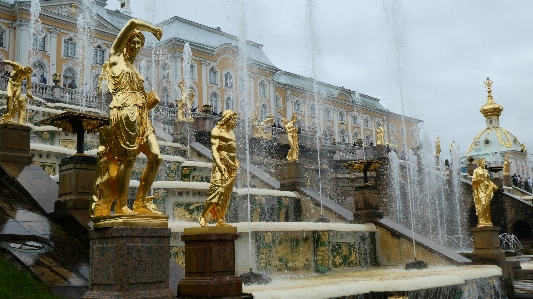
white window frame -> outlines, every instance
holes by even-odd
[[[331,111],[332,112],[331,108],[326,108],[324,112],[324,117],[327,119],[332,119],[332,115]]]
[[[161,67],[162,71],[162,79],[164,80],[168,80],[170,77],[170,64],[168,62],[164,62]]]
[[[63,53],[63,56],[69,58],[76,58],[77,56],[77,43],[73,37],[67,37],[63,39],[62,49]],[[73,47],[74,52],[73,56],[71,55],[72,47]]]
[[[391,135],[392,134],[396,134],[396,125],[394,123],[390,123],[389,127]]]
[[[219,113],[218,109],[220,97],[217,93],[213,91],[213,92],[210,93],[209,98],[209,103],[212,107],[212,112],[217,113]],[[213,95],[217,96],[216,97],[216,99],[213,98]]]
[[[219,80],[218,79],[218,75],[219,73],[215,66],[213,66],[209,68],[208,73],[208,80],[209,84],[216,85],[218,85]]]
[[[233,89],[235,84],[234,83],[234,78],[233,74],[229,71],[226,71],[224,74],[224,87],[229,89]],[[230,82],[230,84],[228,84],[228,83],[228,78]]]
[[[267,85],[265,81],[263,80],[261,80],[258,84],[258,93],[260,97],[266,98],[267,96]]]
[[[93,62],[94,64],[103,65],[103,64],[105,61],[105,49],[100,45],[98,45],[94,47],[93,52]]]

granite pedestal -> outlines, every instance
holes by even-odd
[[[471,258],[472,262],[479,264],[493,264],[505,260],[505,254],[500,248],[500,239],[499,237],[500,227],[490,226],[484,226],[480,227],[476,227],[470,229],[473,235],[474,250]]]
[[[300,186],[305,186],[305,178],[302,174],[302,167],[300,162],[296,161],[292,162],[286,162],[281,165],[281,171],[280,190],[288,190],[290,191],[295,189]]]
[[[353,214],[355,223],[365,223],[384,218],[383,217],[383,212],[381,211],[380,204],[379,191],[377,187],[372,185],[364,185],[355,187],[354,196],[354,210]]]
[[[176,298],[169,287],[169,265],[170,239],[171,232],[169,228],[137,227],[114,227],[112,228],[94,229],[89,232],[91,245],[90,252],[89,289],[82,298],[87,299],[106,299],[110,298],[117,299],[126,299],[150,298],[165,299]]]
[[[94,157],[77,155],[62,159],[59,168],[59,198],[55,205],[55,212],[75,209],[78,210],[88,210],[89,208],[96,176],[96,169],[97,159]]]
[[[32,162],[32,157],[30,151],[30,136],[31,128],[26,126],[17,124],[12,122],[8,122],[0,121],[0,162],[9,162],[31,164]]]
[[[235,276],[235,246],[234,242],[238,237],[236,227],[197,227],[195,228],[185,228],[181,240],[185,242],[185,278],[181,279],[178,285],[177,298],[253,298],[252,294],[246,294],[242,293],[242,282],[239,277]]]

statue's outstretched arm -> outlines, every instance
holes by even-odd
[[[110,51],[110,56],[121,55],[131,35],[136,29],[138,30],[151,32],[159,41],[162,35],[162,28],[154,26],[144,21],[137,19],[130,19],[123,28],[118,35],[113,44]]]

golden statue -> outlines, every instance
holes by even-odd
[[[233,130],[237,122],[237,113],[232,110],[225,110],[219,122],[211,132],[211,138],[213,161],[209,191],[205,206],[199,218],[199,222],[202,227],[206,227],[207,223],[206,216],[211,213],[212,218],[217,222],[216,226],[232,226],[225,223],[225,217],[230,198],[239,167],[239,162],[236,156],[236,139]]]
[[[177,108],[177,121],[183,121],[187,120],[189,121],[193,121],[192,115],[190,113],[195,96],[194,92],[187,91],[187,87],[183,77],[178,84],[179,89],[180,88],[182,96],[176,100]],[[185,115],[185,111],[189,111],[187,118]]]
[[[441,150],[441,143],[439,138],[438,136],[435,142],[436,156],[440,156]]]
[[[271,127],[274,122],[274,117],[271,113],[263,122],[260,123],[258,119],[257,111],[254,110],[251,115],[250,118],[252,124],[253,132],[253,137],[256,138],[270,139],[272,138],[272,134],[268,131],[267,131],[266,127]]]
[[[149,118],[149,110],[153,108],[159,103],[159,99],[153,90],[147,95],[143,87],[144,79],[134,65],[134,61],[145,41],[145,37],[140,30],[151,32],[159,40],[162,35],[162,29],[137,19],[131,19],[126,24],[117,37],[110,50],[110,57],[103,66],[102,73],[99,78],[99,87],[102,80],[106,80],[109,91],[113,94],[113,99],[110,105],[110,125],[100,129],[100,144],[97,157],[97,176],[90,211],[91,217],[106,216],[110,214],[111,205],[116,199],[115,214],[161,214],[152,202],[154,196],[147,196],[153,182],[162,159],[152,125]],[[142,173],[138,190],[132,210],[127,206],[127,198],[131,172],[137,156],[140,152],[144,153],[148,160],[146,167]]]
[[[257,111],[254,110],[250,116],[250,120],[252,125],[253,131],[253,137],[256,138],[262,138],[263,134],[261,127],[261,125],[258,119]]]
[[[489,173],[487,169],[485,169],[485,158],[478,159],[478,168],[475,169],[472,178],[472,183],[476,213],[478,217],[478,227],[483,226],[492,226],[491,219],[490,207],[490,203],[494,195],[494,191],[498,189],[498,188],[490,179]]]
[[[31,92],[31,81],[30,79],[33,72],[32,67],[28,66],[24,67],[18,63],[8,60],[4,60],[4,63],[13,67],[7,86],[7,113],[3,115],[3,120],[8,121],[14,121],[17,114],[18,116],[18,124],[24,124],[26,121],[26,102],[25,98],[20,99],[22,90],[21,86],[24,79],[27,79],[27,91],[26,96],[33,100],[33,96]]]
[[[298,129],[295,125],[297,118],[295,114],[293,114],[289,122],[285,117],[282,117],[282,121],[284,124],[285,130],[288,136],[288,142],[290,146],[290,149],[286,157],[288,162],[293,162],[298,161],[299,155]]]
[[[455,141],[452,141],[452,142],[449,147],[450,153],[452,152]]]
[[[380,123],[380,125],[378,129],[377,128],[377,132],[376,139],[377,137],[376,145],[383,145],[385,143],[384,138],[384,132],[383,123]]]
[[[266,128],[272,127],[272,126],[274,123],[274,115],[272,114],[270,114],[260,125],[262,132],[262,138],[267,139],[271,139],[272,137],[272,133]]]
[[[510,165],[509,156],[507,155],[505,155],[505,159],[503,167],[503,175],[506,176],[510,176]]]

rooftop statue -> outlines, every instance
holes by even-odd
[[[225,223],[225,217],[226,213],[237,174],[239,166],[239,162],[236,156],[236,139],[233,130],[237,122],[237,113],[232,110],[226,110],[222,113],[222,117],[218,123],[211,132],[211,140],[213,160],[210,183],[206,204],[199,218],[199,222],[202,227],[207,226],[207,217],[209,213],[216,222],[216,226],[232,226]]]
[[[295,114],[293,114],[290,121],[289,121],[283,116],[282,121],[284,125],[285,130],[288,136],[288,142],[290,146],[290,149],[288,153],[286,158],[288,162],[293,162],[298,161],[299,157],[299,152],[298,131],[298,127],[294,126],[297,121],[297,118]],[[278,110],[279,113],[283,115],[281,110]]]
[[[436,156],[440,156],[441,150],[441,143],[439,138],[438,136],[435,142]]]
[[[152,202],[153,196],[147,196],[162,159],[152,125],[149,118],[149,110],[155,107],[159,102],[159,98],[153,90],[147,95],[143,87],[144,79],[134,65],[135,59],[146,39],[140,30],[152,33],[159,40],[162,35],[162,29],[137,19],[131,19],[119,33],[111,48],[109,59],[103,66],[100,82],[105,79],[109,90],[113,95],[113,99],[110,105],[110,125],[102,128],[99,135],[100,141],[97,159],[97,175],[90,212],[92,217],[109,215],[112,203],[116,199],[115,214],[161,214]],[[132,210],[127,206],[127,198],[131,172],[137,156],[140,152],[144,153],[148,160],[146,167],[142,173],[138,190]]]
[[[494,195],[494,191],[498,189],[498,188],[490,179],[489,173],[487,169],[485,169],[485,158],[478,159],[478,168],[475,169],[472,178],[472,183],[474,199],[476,210],[476,214],[478,217],[478,227],[483,226],[492,226],[490,208],[490,203]]]
[[[384,130],[383,123],[380,123],[380,125],[378,129],[377,130],[377,134],[376,139],[377,137],[376,145],[383,145],[385,143],[384,136]]]
[[[8,121],[14,121],[16,116],[18,115],[18,124],[24,124],[26,121],[26,98],[21,98],[22,86],[22,81],[27,78],[27,91],[26,96],[33,100],[33,96],[31,92],[31,81],[30,79],[33,72],[32,67],[28,66],[24,67],[17,62],[15,62],[8,60],[3,60],[4,63],[13,67],[13,71],[12,71],[8,81],[7,92],[7,113],[3,115],[3,120]]]

